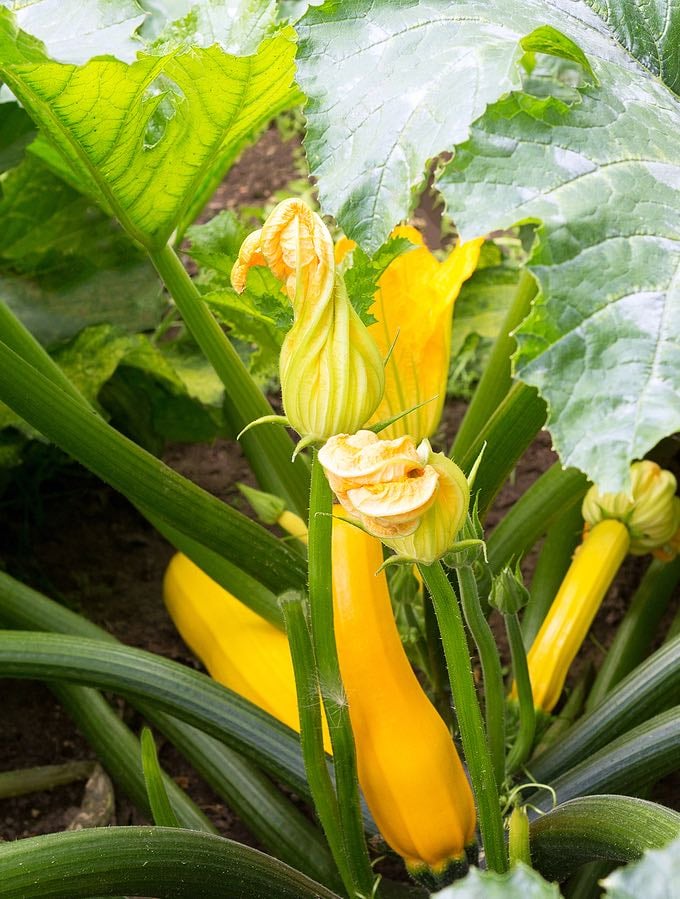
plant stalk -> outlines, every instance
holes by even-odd
[[[257,418],[272,414],[272,408],[251,377],[230,341],[204,302],[196,286],[186,271],[174,249],[167,245],[157,250],[148,250],[150,258],[177,306],[187,327],[225,386],[225,412],[235,435]],[[306,519],[309,484],[309,471],[303,456],[298,456],[295,463],[291,463],[294,445],[282,425],[263,425],[243,435],[241,442],[254,474],[263,489],[283,498],[289,508]]]
[[[421,575],[431,594],[440,628],[464,751],[475,794],[484,849],[489,869],[504,873],[508,866],[501,813],[493,763],[477,698],[462,615],[454,592],[441,564],[437,562],[432,565],[419,565]]]
[[[481,608],[476,582],[472,568],[466,565],[456,569],[462,608],[466,623],[476,645],[481,665],[484,689],[486,732],[497,786],[499,791],[505,778],[505,703],[503,679],[500,659],[495,639]]]
[[[538,558],[531,584],[530,597],[522,616],[522,631],[525,648],[529,649],[540,629],[571,563],[574,551],[580,540],[583,527],[583,520],[579,501],[575,502],[550,527]]]
[[[320,688],[333,749],[337,798],[345,849],[351,868],[355,895],[372,896],[374,881],[363,830],[356,763],[356,752],[349,714],[349,709],[341,678],[333,624],[332,559],[332,493],[321,464],[315,456],[312,464],[309,537],[309,594],[311,631]]]
[[[519,711],[519,728],[515,740],[507,758],[507,770],[509,775],[514,774],[527,760],[532,750],[536,727],[536,711],[534,706],[532,689],[519,619],[517,612],[510,614],[504,615],[505,626],[509,641],[514,679],[517,688]]]
[[[300,738],[306,773],[316,812],[321,823],[334,859],[348,895],[353,896],[356,886],[352,869],[346,854],[337,799],[327,765],[323,744],[323,732],[320,695],[313,647],[301,594],[289,591],[281,596],[281,607],[283,611],[294,669],[300,721]]]
[[[519,326],[528,313],[533,298],[537,290],[536,280],[525,268],[518,283],[516,291],[490,355],[486,366],[454,441],[451,454],[455,458],[463,458],[476,440],[477,436],[483,429],[512,386],[511,367],[510,357],[514,351],[516,344],[512,331]]]

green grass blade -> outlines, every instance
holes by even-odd
[[[154,824],[163,827],[181,827],[173,810],[166,792],[153,735],[149,727],[144,727],[141,736],[141,753],[142,767]]]
[[[84,899],[94,896],[142,895],[178,899],[337,899],[337,895],[293,869],[251,848],[217,836],[173,828],[133,827],[111,827],[45,835],[3,844],[0,848],[0,899]]]

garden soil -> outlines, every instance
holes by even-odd
[[[0,536],[0,567],[107,629],[124,643],[143,648],[194,667],[201,668],[175,631],[162,603],[162,577],[173,550],[123,498],[75,465],[68,465],[41,487],[39,496],[22,496],[16,489],[3,496],[3,527]],[[92,758],[92,752],[46,686],[34,682],[4,681],[0,752],[0,771]],[[283,144],[273,129],[235,166],[206,213],[208,218],[221,208],[266,202],[294,176],[294,143]],[[237,443],[220,440],[211,445],[170,446],[163,457],[168,464],[213,494],[248,513],[235,485],[237,481],[249,481],[249,470]],[[75,816],[82,800],[84,786],[82,782],[19,798],[0,800],[0,839],[9,840],[66,829]],[[161,763],[176,781],[185,788],[225,836],[257,846],[243,825],[197,776],[174,748],[158,736]],[[625,596],[630,596],[643,570],[639,560],[628,560],[600,612],[579,661],[599,660],[625,610]],[[529,449],[497,500],[488,521],[492,527],[537,477],[555,461],[548,434],[542,433]],[[147,823],[123,795],[116,793],[116,824]],[[465,409],[461,402],[448,407],[443,427],[448,443]],[[138,733],[144,721],[120,700],[110,697],[128,725]],[[659,800],[678,805],[677,782],[667,782]],[[527,574],[534,564],[530,556]]]

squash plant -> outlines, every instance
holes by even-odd
[[[154,819],[155,827],[98,829],[21,841],[0,848],[0,896],[84,896],[142,892],[163,896],[421,896],[472,870],[442,895],[555,895],[568,877],[571,895],[596,895],[601,863],[629,862],[679,836],[680,815],[644,797],[679,762],[680,641],[676,633],[650,655],[648,645],[680,575],[676,482],[648,460],[643,478],[633,463],[678,427],[678,159],[680,20],[674,6],[528,0],[521,3],[427,0],[302,4],[150,1],[146,20],[136,2],[92,3],[72,28],[78,4],[0,3],[0,80],[24,110],[7,133],[53,176],[118,224],[134,252],[156,269],[192,337],[224,386],[224,414],[281,526],[294,520],[294,539],[282,538],[196,487],[111,426],[4,301],[0,306],[0,399],[20,419],[117,489],[194,565],[168,575],[169,606],[184,597],[177,623],[217,677],[211,623],[239,627],[224,594],[288,635],[301,731],[287,725],[272,690],[268,712],[227,672],[227,685],[150,653],[122,646],[94,625],[2,573],[0,595],[0,674],[48,681],[113,778]],[[240,150],[273,115],[297,101],[306,95],[306,150],[323,214],[333,215],[345,236],[335,245],[324,220],[301,199],[281,203],[227,263],[218,245],[210,255],[212,269],[231,272],[230,304],[257,318],[263,278],[284,309],[280,369],[284,415],[275,414],[180,259],[177,243]],[[450,454],[433,450],[438,398],[422,392],[446,381],[452,304],[489,230],[534,223],[537,238]],[[565,613],[575,580],[596,605],[615,566],[587,551],[606,530],[618,534],[616,561],[630,544],[656,552],[592,690],[577,684],[554,718],[544,682],[557,694],[574,649],[571,629],[567,657],[550,624]],[[184,792],[161,772],[147,732],[139,743],[97,690],[119,692],[171,741],[242,818],[270,855],[224,840]],[[432,174],[460,233],[457,247],[443,264],[395,226],[412,212],[430,159],[453,152]],[[482,522],[495,496],[538,431],[547,423],[562,461],[537,480],[487,538]],[[422,685],[414,678],[390,616],[386,568],[393,594],[400,592],[423,647]],[[418,882],[412,886],[376,877],[367,840],[381,833]],[[512,652],[512,683],[504,684],[499,651],[486,617],[490,600],[503,615]],[[530,592],[513,566],[546,535]],[[582,506],[592,531],[569,571]],[[610,896],[624,895],[634,869],[606,880]],[[483,692],[475,689],[467,640],[480,656]],[[312,821],[274,783],[314,805]],[[641,864],[662,879],[665,862],[651,853]],[[408,297],[423,298],[422,315],[408,318]],[[333,491],[345,512],[333,515]]]

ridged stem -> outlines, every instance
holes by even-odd
[[[313,647],[301,594],[290,591],[281,596],[281,606],[283,611],[293,664],[300,719],[300,738],[306,773],[316,812],[321,823],[334,859],[348,895],[352,896],[355,891],[355,880],[345,850],[337,798],[327,765],[323,744],[323,734],[320,693]]]
[[[493,762],[487,741],[471,668],[468,646],[460,606],[440,562],[430,565],[419,565],[421,575],[432,597],[441,633],[464,751],[475,795],[487,864],[490,869],[500,872],[506,871],[508,866],[503,827]]]
[[[77,400],[58,387],[0,341],[0,398],[44,435],[138,505],[151,510],[181,532],[188,533],[214,552],[228,554],[250,575],[274,591],[300,587],[304,581],[305,567],[301,557],[271,535],[263,528],[187,480],[118,432]]]
[[[93,762],[89,761],[76,761],[59,764],[33,767],[0,772],[0,798],[5,798],[22,796],[30,793],[53,789],[58,786],[67,784],[86,779],[92,774]]]
[[[517,688],[519,711],[519,728],[515,739],[507,758],[507,771],[509,775],[514,774],[527,760],[532,750],[536,727],[536,714],[526,655],[519,620],[517,613],[503,615],[510,648],[514,680]]]
[[[513,810],[508,821],[509,836],[508,845],[509,849],[510,865],[512,866],[520,862],[531,868],[530,835],[529,820],[525,809],[518,804]]]
[[[493,413],[512,386],[510,358],[517,344],[511,333],[522,321],[529,312],[531,301],[536,292],[536,281],[527,270],[523,270],[513,299],[487,362],[485,369],[455,439],[451,454],[455,458],[461,458],[465,455],[487,423]]]
[[[136,827],[105,827],[39,836],[0,845],[0,899],[82,899],[103,895],[170,896],[181,899],[338,899],[337,895],[304,875],[254,849],[218,836],[174,828]]]
[[[484,689],[486,730],[489,748],[493,762],[494,774],[499,790],[505,778],[505,702],[503,680],[500,658],[495,639],[481,608],[474,574],[470,566],[463,566],[456,569],[462,608],[466,623],[476,645],[481,665]]]
[[[364,836],[360,802],[355,748],[347,701],[341,679],[333,622],[332,555],[332,492],[321,465],[315,457],[312,465],[308,553],[309,559],[309,594],[311,633],[320,689],[332,744],[338,807],[344,843],[356,895],[371,896],[374,880]]]
[[[255,419],[272,414],[272,408],[247,371],[233,346],[204,302],[198,290],[172,247],[166,246],[158,250],[149,251],[150,258],[177,306],[187,327],[225,386],[225,411],[234,434],[238,433]],[[254,473],[262,488],[283,498],[289,508],[306,518],[309,483],[309,470],[302,455],[292,464],[293,443],[282,426],[268,424],[254,429],[243,435],[242,444]]]
[[[663,847],[680,835],[680,814],[662,806],[637,798],[613,795],[594,795],[565,802],[532,823],[530,831],[533,863],[548,880],[562,879],[581,865],[595,859],[609,859],[623,864],[641,857],[645,850]]]

